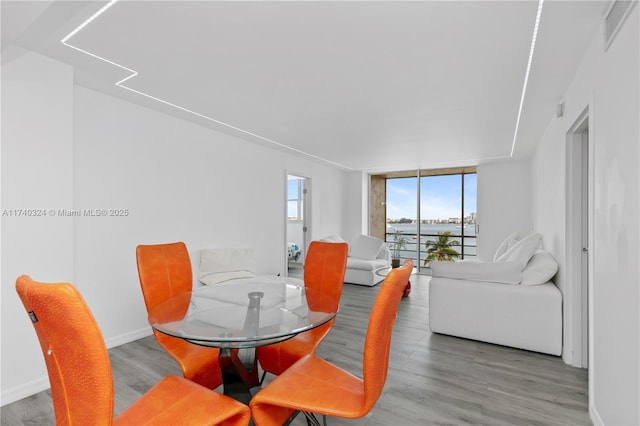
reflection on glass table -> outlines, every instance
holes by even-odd
[[[272,277],[233,280],[212,286],[200,287],[190,293],[185,293],[172,298],[156,306],[149,314],[148,320],[153,328],[163,333],[200,345],[222,348],[224,354],[230,355],[242,379],[249,388],[257,386],[257,368],[255,358],[255,347],[272,344],[291,338],[297,334],[317,327],[332,319],[336,314],[335,310],[327,307],[339,306],[328,294],[317,290],[305,289],[304,284],[276,280]]]
[[[324,324],[335,316],[336,312],[322,309],[334,302],[325,293],[306,289],[301,285],[251,279],[249,280],[234,280],[212,286],[201,287],[190,293],[186,293],[170,299],[158,305],[149,315],[149,321],[153,328],[163,333],[201,345],[223,348],[251,348],[283,341],[299,333]]]

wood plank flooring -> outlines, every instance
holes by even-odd
[[[395,325],[391,348],[389,372],[384,392],[370,414],[359,420],[327,419],[331,425],[591,425],[588,413],[587,370],[565,366],[561,358],[432,333],[428,329],[428,276],[413,276],[411,295],[402,300]],[[167,374],[181,374],[175,363],[155,342],[152,336],[110,350],[116,392],[115,411],[116,415]],[[318,350],[318,354],[357,375],[361,375],[363,341],[370,308],[380,287],[345,285],[339,314],[333,329]],[[39,425],[54,425],[54,415],[49,391],[45,391],[3,407],[0,413],[2,426]],[[298,416],[293,425],[307,425],[302,415]],[[266,381],[272,380],[273,376],[268,375]]]

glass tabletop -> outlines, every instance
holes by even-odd
[[[235,280],[211,286],[200,287],[194,291],[176,296],[156,306],[150,313],[148,319],[152,327],[162,333],[183,339],[199,345],[223,348],[248,348],[271,344],[288,339],[299,333],[321,325],[332,319],[337,314],[331,306],[338,306],[337,302],[324,292],[305,288],[302,284],[298,284],[253,278],[246,280]]]

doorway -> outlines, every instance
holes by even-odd
[[[287,276],[299,278],[303,277],[303,267],[308,241],[310,217],[309,213],[310,209],[309,197],[310,193],[310,179],[306,177],[291,174],[287,174],[286,179],[287,197],[285,209],[286,213],[285,221],[286,265],[285,272]]]
[[[566,290],[568,294],[565,312],[569,315],[567,343],[565,350],[570,350],[570,364],[579,367],[588,368],[590,355],[589,344],[590,300],[591,294],[590,271],[590,230],[592,206],[591,183],[592,175],[590,161],[589,118],[588,110],[584,110],[567,134],[567,184],[566,234],[567,281]]]

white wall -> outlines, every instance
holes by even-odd
[[[531,189],[530,166],[528,161],[503,161],[481,164],[477,168],[477,217],[479,228],[477,239],[477,248],[478,260],[488,261],[493,259],[494,254],[499,245],[509,234],[516,232],[523,234],[532,231],[531,206]]]
[[[369,212],[369,200],[368,196],[369,192],[369,175],[360,171],[353,171],[348,173],[345,185],[344,199],[345,211],[343,226],[343,230],[336,234],[340,235],[347,241],[354,241],[359,234],[369,234],[369,222],[368,218]]]
[[[15,59],[2,65],[2,192],[2,207],[1,310],[2,360],[1,367],[3,404],[49,387],[44,363],[33,327],[15,290],[16,277],[25,273],[36,280],[57,282],[73,280],[73,218],[56,216],[56,209],[71,209],[73,205],[73,97],[73,74],[71,68],[47,58],[14,49],[10,52],[2,51]],[[47,216],[15,216],[15,209],[43,209]]]
[[[640,326],[639,258],[640,178],[638,167],[640,154],[639,45],[639,8],[637,4],[608,51],[604,52],[602,36],[597,33],[574,79],[565,94],[565,116],[549,124],[532,161],[534,227],[542,232],[554,255],[560,260],[559,286],[567,292],[563,268],[566,233],[564,212],[565,202],[567,132],[585,108],[589,108],[590,120],[592,203],[591,245],[589,249],[592,272],[591,281],[591,312],[589,380],[590,411],[595,424],[614,425],[640,425]],[[571,362],[571,355],[565,352],[565,359]]]
[[[41,389],[46,380],[44,365],[34,332],[23,309],[18,307],[12,284],[18,274],[28,273],[43,281],[68,280],[76,284],[94,313],[109,347],[150,334],[137,275],[134,250],[137,244],[184,241],[192,252],[207,247],[254,247],[257,272],[267,274],[283,273],[286,262],[285,232],[286,170],[303,170],[312,181],[312,239],[342,230],[345,172],[320,163],[233,137],[78,86],[73,86],[71,69],[34,55],[30,62],[10,64],[16,69],[3,68],[3,156],[2,160],[3,208],[34,207],[81,209],[125,209],[128,216],[55,218],[54,223],[32,220],[11,232],[6,232],[8,222],[3,219],[2,290],[3,341],[2,350],[2,405]],[[23,245],[24,240],[39,244],[35,251]],[[53,123],[64,123],[64,129],[54,128]]]

